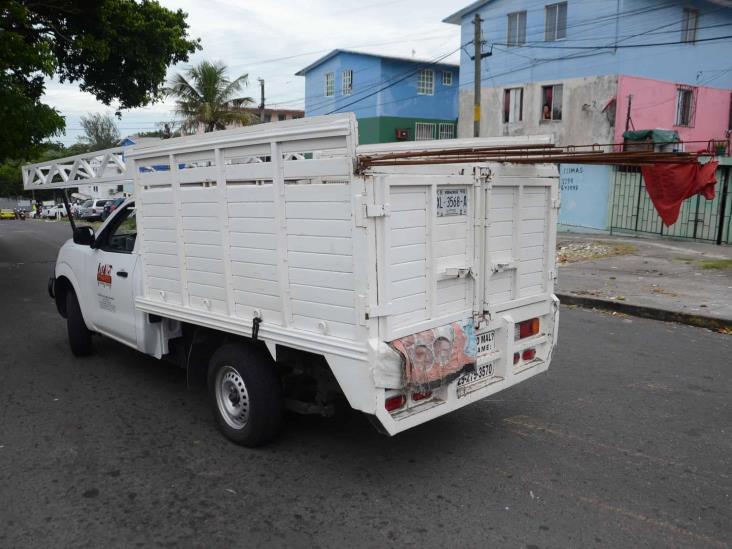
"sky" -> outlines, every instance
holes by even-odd
[[[189,35],[201,39],[202,49],[193,55],[188,62],[169,67],[168,77],[202,60],[223,61],[229,68],[229,76],[233,78],[245,73],[249,75],[249,84],[244,93],[259,102],[259,77],[266,81],[266,105],[275,108],[304,108],[304,78],[293,74],[333,49],[340,48],[423,59],[434,59],[458,48],[460,42],[459,27],[441,22],[444,18],[469,4],[469,0],[252,0],[245,2],[234,0],[159,0],[162,5],[170,9],[181,9],[188,14]],[[66,134],[58,139],[67,145],[74,144],[81,133],[80,116],[94,112],[115,113],[115,105],[105,106],[90,94],[82,92],[73,84],[63,84],[51,79],[47,84],[44,102],[58,109],[66,118]],[[158,129],[160,123],[173,120],[173,100],[168,100],[147,107],[124,111],[118,125],[122,136]],[[459,63],[459,53],[454,53],[444,61]]]

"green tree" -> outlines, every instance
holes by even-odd
[[[184,60],[200,46],[199,41],[189,38],[185,12],[162,8],[156,0],[47,0],[40,2],[25,0],[0,0],[0,160],[33,156],[35,148],[45,139],[63,131],[66,123],[60,113],[41,101],[47,79],[53,75],[62,82],[78,82],[81,90],[89,92],[107,106],[115,102],[119,110],[146,105],[161,98],[167,66]]]
[[[110,148],[118,146],[121,139],[120,133],[117,127],[114,117],[109,114],[95,113],[88,116],[81,116],[80,121],[84,134],[79,138],[79,142],[87,147],[90,151]]]
[[[246,125],[251,122],[250,115],[241,109],[255,102],[251,97],[243,97],[238,94],[248,83],[248,75],[244,74],[233,80],[229,79],[226,73],[227,67],[223,63],[204,61],[188,69],[182,74],[176,74],[166,91],[169,96],[176,98],[176,114],[182,118],[182,128],[188,132],[195,131],[199,126],[203,126],[205,132],[224,129],[230,124],[235,123]]]

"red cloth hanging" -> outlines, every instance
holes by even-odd
[[[641,168],[647,191],[657,211],[666,226],[674,225],[678,217],[682,203],[686,199],[697,194],[702,194],[705,198],[710,200],[715,197],[716,178],[715,173],[719,162],[711,161],[702,165],[698,163],[688,164],[659,164],[651,166],[645,166]]]

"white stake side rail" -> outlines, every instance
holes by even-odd
[[[66,189],[88,184],[129,182],[133,179],[132,174],[128,173],[125,155],[132,151],[134,147],[117,147],[23,166],[22,171],[24,190]]]

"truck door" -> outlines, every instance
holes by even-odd
[[[87,268],[90,285],[94,290],[89,297],[93,300],[93,323],[98,331],[133,346],[137,344],[133,287],[135,276],[135,270],[138,266],[138,254],[134,253],[137,230],[134,203],[128,205],[118,212],[100,235],[95,245],[94,253],[89,256],[90,263]]]

